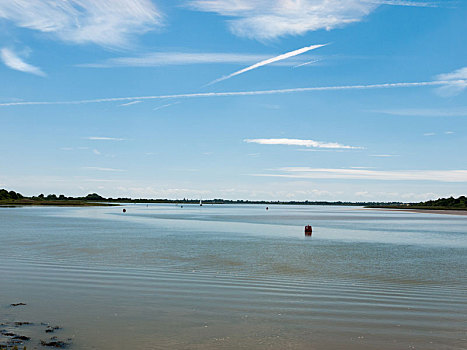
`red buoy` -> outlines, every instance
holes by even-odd
[[[308,225],[306,226],[305,227],[305,236],[312,236],[312,226]]]

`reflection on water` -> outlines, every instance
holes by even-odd
[[[223,206],[128,205],[124,215],[121,208],[0,208],[0,265],[0,319],[12,316],[33,321],[45,318],[65,325],[64,334],[74,338],[75,349],[196,349],[200,348],[291,349],[399,349],[412,347],[426,349],[466,349],[467,295],[467,217],[379,211],[350,207],[272,206],[267,212],[263,206]],[[28,307],[13,311],[3,306],[19,300],[28,302]],[[304,238],[303,226],[313,224],[313,238]]]

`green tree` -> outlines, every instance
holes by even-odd
[[[85,198],[85,200],[104,200],[104,198],[96,193],[91,193],[93,194],[88,194]]]
[[[4,189],[0,189],[0,200],[5,199],[9,199],[9,195],[8,191]]]

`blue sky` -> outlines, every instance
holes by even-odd
[[[151,198],[208,198],[294,200],[412,201],[467,194],[467,44],[467,1],[355,0],[182,0],[178,1],[146,0],[36,0],[0,1],[0,186],[26,194],[51,193],[79,196],[94,191],[106,196],[125,196]]]

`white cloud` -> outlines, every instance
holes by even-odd
[[[307,52],[324,46],[326,45],[313,45],[305,47],[295,50],[261,61],[254,64],[245,68],[215,80],[208,84],[208,85],[216,83],[233,77],[244,73],[258,68],[267,65],[293,57]]]
[[[228,24],[231,31],[239,36],[262,40],[275,38],[287,35],[302,35],[309,31],[324,29],[329,30],[357,22],[381,5],[419,6],[426,7],[430,2],[401,1],[391,0],[272,0],[187,0],[188,4],[191,8],[202,11],[212,12],[229,17]]]
[[[445,131],[444,134],[448,135],[455,134],[455,132],[451,131]]]
[[[89,140],[106,141],[123,141],[127,139],[122,138],[106,137],[90,136],[85,138]]]
[[[93,153],[96,155],[101,155],[101,152],[96,149],[93,149]]]
[[[385,158],[392,157],[396,157],[399,155],[389,154],[373,154],[369,156],[374,157],[378,157]]]
[[[342,149],[360,149],[363,147],[358,147],[343,145],[338,143],[332,142],[331,143],[311,140],[280,138],[282,139],[245,139],[244,142],[251,143],[255,143],[265,145],[284,145],[301,146],[319,148]]]
[[[344,152],[344,150],[340,149],[296,149],[296,151],[305,152]]]
[[[450,73],[441,74],[436,77],[440,80],[460,80],[467,79],[467,67],[464,67],[462,68]]]
[[[83,169],[92,170],[108,172],[122,172],[126,170],[112,168],[96,167],[83,167]]]
[[[188,98],[224,97],[239,96],[249,96],[268,95],[322,91],[364,90],[376,89],[399,88],[410,88],[446,85],[446,81],[427,81],[425,82],[408,82],[388,83],[361,85],[350,85],[332,86],[312,87],[298,88],[248,91],[220,92],[192,93],[165,95],[142,96],[128,97],[123,97],[96,99],[65,101],[31,101],[9,102],[0,103],[0,106],[40,105],[72,105],[96,103],[102,103],[122,101],[147,100],[161,99]]]
[[[182,197],[191,198],[198,198],[201,196],[209,196],[212,192],[208,190],[193,189],[187,188],[156,188],[152,186],[119,186],[118,190],[124,193],[128,193],[131,197],[142,198],[184,198]]]
[[[35,66],[29,64],[23,61],[16,53],[11,50],[7,48],[2,48],[0,51],[0,57],[5,65],[12,69],[17,70],[22,72],[34,74],[40,76],[46,76],[46,74],[39,68]]]
[[[357,169],[337,169],[321,168],[299,167],[285,167],[277,170],[282,173],[270,174],[252,174],[255,176],[279,177],[290,178],[313,179],[346,179],[369,180],[404,181],[410,181],[414,180],[419,181],[455,182],[467,182],[467,170],[391,170],[385,171]]]
[[[387,114],[391,115],[410,116],[442,117],[467,116],[467,107],[449,107],[447,108],[410,108],[400,109],[378,110],[371,111],[373,112]]]
[[[433,7],[431,8],[439,7],[439,4],[436,2],[424,2],[416,1],[390,0],[369,0],[366,2],[370,2],[375,4],[384,5],[399,6],[420,7]]]
[[[372,192],[366,191],[359,191],[354,193],[356,197],[363,197],[357,200],[366,200],[381,201],[382,198],[387,198],[384,200],[390,200],[389,197],[396,201],[424,201],[435,198],[439,198],[443,196],[441,196],[431,192],[423,193],[416,193],[404,192],[402,193],[398,192],[376,191]]]
[[[459,94],[467,88],[467,66],[450,73],[441,74],[436,77],[438,80],[447,82],[436,90],[442,96],[453,96]]]
[[[204,53],[198,52],[155,52],[133,57],[121,57],[109,59],[103,63],[81,64],[80,67],[102,68],[119,67],[152,67],[174,65],[201,64],[230,63],[228,64],[247,64],[266,59],[270,56],[256,54],[211,52]]]
[[[437,134],[433,132],[427,132],[429,133],[424,133],[423,136],[434,136]]]
[[[42,0],[14,0],[14,1],[0,1],[0,17],[11,21],[20,27],[26,28],[52,34],[62,40],[77,43],[93,43],[105,46],[120,46],[128,44],[132,35],[146,32],[162,24],[162,15],[150,0],[62,0],[58,1]]]

